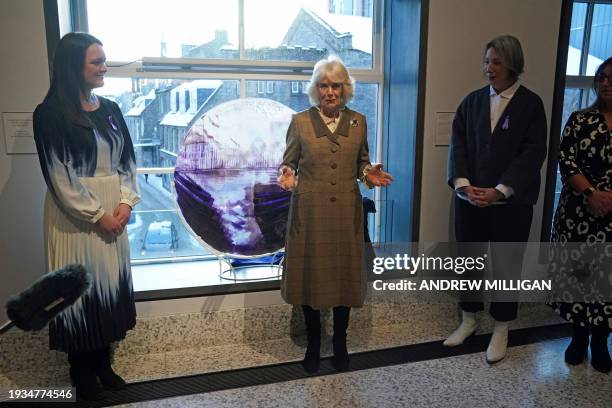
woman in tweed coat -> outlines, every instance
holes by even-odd
[[[302,306],[307,330],[308,344],[303,364],[306,371],[315,372],[319,370],[320,347],[320,308],[333,308],[334,331],[333,340],[334,356],[331,362],[339,372],[348,369],[349,361],[346,339],[350,307],[359,307],[363,304],[366,280],[363,265],[363,229],[362,200],[356,179],[360,179],[370,187],[389,185],[392,180],[392,176],[382,170],[382,165],[370,165],[366,121],[363,115],[346,107],[353,95],[353,81],[341,60],[331,57],[315,65],[309,88],[309,95],[312,108],[294,115],[287,133],[287,145],[280,170],[279,183],[282,188],[293,191],[292,195],[285,249],[286,253],[282,285],[282,296],[288,303]]]

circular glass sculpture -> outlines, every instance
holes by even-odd
[[[178,156],[175,169],[175,185],[177,202],[184,219],[193,232],[214,252],[234,256],[254,256],[270,254],[283,248],[289,207],[290,192],[283,191],[277,184],[277,172],[284,154],[286,132],[294,111],[282,104],[269,99],[247,98],[224,103],[212,108],[193,124],[186,135]]]

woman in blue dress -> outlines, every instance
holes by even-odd
[[[62,38],[55,53],[51,86],[45,99],[34,111],[34,134],[43,175],[48,188],[44,208],[44,222],[47,264],[48,270],[52,271],[72,263],[83,264],[92,276],[93,287],[73,305],[55,318],[49,325],[50,348],[68,353],[71,379],[81,397],[96,400],[102,389],[98,381],[107,389],[118,389],[125,386],[125,381],[112,370],[110,359],[110,343],[123,339],[127,331],[134,327],[136,318],[131,276],[128,239],[125,229],[133,206],[140,201],[139,190],[136,181],[135,157],[130,136],[120,110],[116,103],[93,94],[92,89],[103,86],[106,70],[104,50],[100,41],[91,35],[83,33],[70,33]]]

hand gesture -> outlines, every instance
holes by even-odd
[[[586,198],[587,209],[593,216],[598,217],[602,217],[606,215],[611,211],[612,207],[612,192],[606,191],[595,190],[591,195]]]
[[[502,193],[494,188],[482,188],[474,186],[466,186],[459,189],[460,192],[463,198],[467,200],[471,204],[478,207],[486,207],[503,198],[504,196]]]
[[[118,220],[122,227],[122,230],[126,226],[129,220],[131,213],[132,209],[129,205],[124,203],[119,203],[113,212],[113,216]]]
[[[297,178],[293,169],[288,166],[283,165],[280,169],[280,174],[277,180],[278,184],[283,190],[290,191],[297,186]]]
[[[384,164],[374,164],[369,172],[366,177],[367,184],[370,186],[387,186],[391,184],[393,180],[392,174],[386,172],[382,170]]]
[[[475,194],[479,197],[479,202],[483,202],[487,203],[483,206],[488,206],[506,197],[500,191],[494,188],[486,188],[474,187]]]
[[[109,214],[105,212],[104,214],[96,223],[100,229],[104,234],[109,236],[114,237],[122,233],[124,227],[114,216]]]

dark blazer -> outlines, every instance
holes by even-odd
[[[519,204],[535,204],[538,198],[540,183],[540,170],[546,156],[547,124],[543,103],[538,95],[521,85],[517,90],[502,114],[493,132],[491,134],[490,115],[490,98],[489,85],[469,94],[461,103],[457,111],[453,122],[447,172],[447,183],[454,189],[453,180],[460,177],[469,179],[471,185],[482,187],[494,187],[500,183],[513,188],[514,194],[509,200]]]

